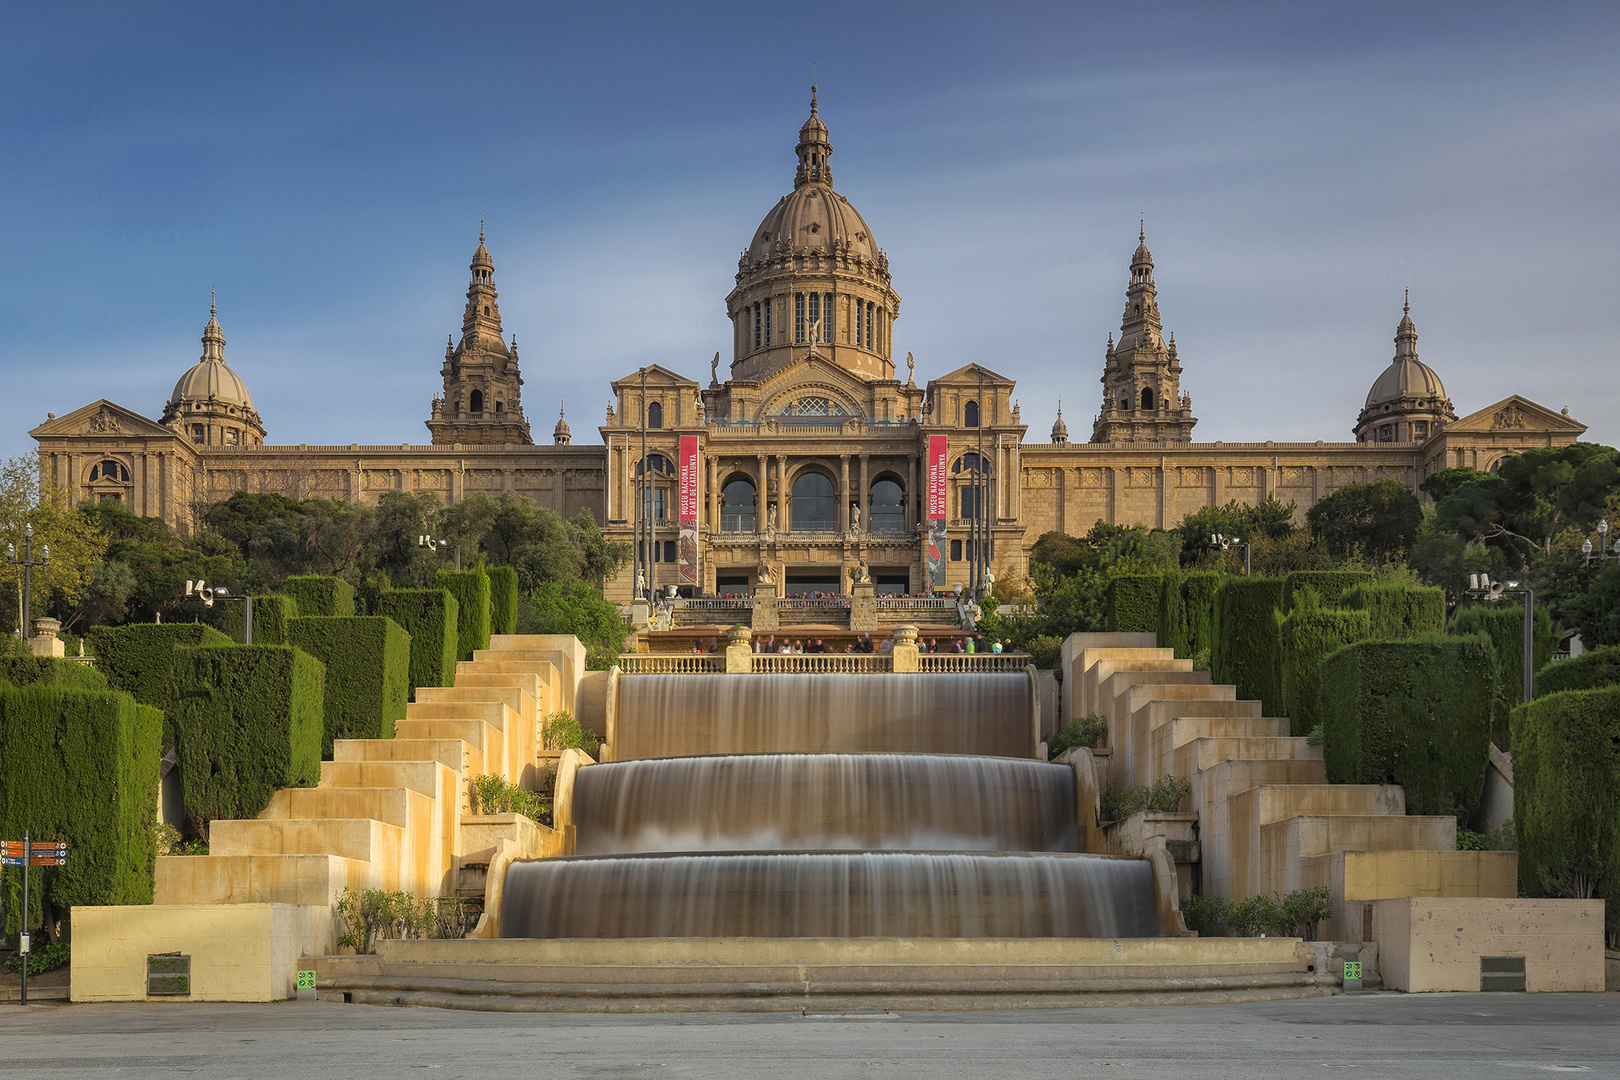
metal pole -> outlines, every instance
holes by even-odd
[[[31,569],[33,564],[31,556],[31,530],[25,530],[25,551],[23,597],[23,622],[22,635],[25,642],[30,636],[31,600]]]
[[[252,645],[253,615],[253,598],[247,594],[244,598],[244,645]]]
[[[1251,576],[1251,544],[1245,542],[1244,547],[1244,576],[1247,577]]]
[[[650,600],[651,593],[655,587],[652,570],[651,547],[652,542],[650,512],[650,480],[647,457],[648,424],[647,371],[645,365],[641,370],[641,426],[642,436],[641,459],[638,468],[641,478],[641,500],[640,515],[646,523],[646,542],[642,555],[647,591],[641,598]]]
[[[977,429],[977,451],[978,465],[973,479],[976,491],[975,516],[971,524],[972,534],[974,538],[974,556],[971,566],[973,599],[981,599],[983,575],[981,567],[984,551],[984,528],[982,520],[985,511],[984,496],[983,420],[985,411],[983,397],[983,372],[981,368],[978,374]]]
[[[31,860],[30,831],[26,829],[23,835],[22,856],[23,873],[22,878],[22,917],[19,940],[21,960],[20,1004],[27,1006],[27,989],[28,961],[31,950],[31,943],[29,933],[29,872]]]
[[[1523,700],[1526,704],[1532,700],[1533,692],[1534,661],[1533,656],[1534,596],[1533,590],[1527,587],[1524,591],[1525,600],[1524,607],[1523,632]]]

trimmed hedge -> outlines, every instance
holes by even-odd
[[[1511,719],[1514,746],[1515,804],[1521,892],[1533,896],[1600,896],[1612,901],[1605,906],[1611,935],[1620,925],[1620,882],[1620,686],[1550,694],[1514,710]]]
[[[348,582],[336,577],[316,575],[287,577],[283,587],[287,595],[291,596],[296,603],[296,616],[327,616],[346,617],[355,615],[353,588]]]
[[[1282,716],[1280,632],[1277,610],[1283,596],[1284,582],[1280,578],[1228,577],[1216,592],[1216,619],[1211,660],[1214,682],[1236,685],[1238,699],[1261,700],[1264,716]]]
[[[140,703],[159,709],[164,713],[162,747],[165,751],[176,744],[171,703],[174,651],[177,646],[221,646],[233,644],[231,639],[213,627],[197,623],[137,624],[120,627],[93,627],[88,634],[98,669],[112,687],[130,694]]]
[[[394,738],[395,722],[404,718],[409,694],[410,640],[404,629],[390,619],[381,616],[319,617],[299,617],[288,622],[289,643],[321,662],[325,669],[324,716],[321,750],[323,758],[331,758],[334,739]]]
[[[458,605],[454,596],[445,588],[430,589],[384,590],[380,598],[380,613],[401,626],[410,637],[409,686],[412,698],[419,687],[453,686],[458,652]]]
[[[1108,632],[1121,633],[1157,633],[1159,629],[1159,605],[1161,578],[1158,574],[1133,574],[1118,574],[1109,582],[1106,598],[1106,624]]]
[[[1181,577],[1179,571],[1165,571],[1160,579],[1159,618],[1157,630],[1157,643],[1160,648],[1173,648],[1175,657],[1182,658],[1190,657],[1186,623],[1186,611],[1182,593]]]
[[[1497,669],[1502,675],[1502,702],[1497,707],[1497,730],[1507,730],[1508,712],[1524,702],[1524,604],[1500,604],[1478,604],[1458,610],[1447,631],[1456,635],[1486,635],[1497,650]],[[1534,664],[1539,671],[1551,658],[1559,640],[1545,606],[1536,608],[1536,626],[1534,630]]]
[[[1281,623],[1283,694],[1284,709],[1291,720],[1291,733],[1296,736],[1308,735],[1320,721],[1318,702],[1319,669],[1324,660],[1345,645],[1370,638],[1371,621],[1368,612],[1318,607],[1301,603]]]
[[[496,635],[515,635],[518,605],[518,580],[516,570],[509,566],[497,566],[489,569],[491,597],[491,634]]]
[[[44,685],[85,690],[107,690],[111,688],[106,677],[90,665],[62,658],[21,655],[0,657],[0,680],[15,686]]]
[[[1212,648],[1215,619],[1215,595],[1225,575],[1217,572],[1203,571],[1187,573],[1182,589],[1184,601],[1185,619],[1189,656],[1194,656],[1203,651]]]
[[[287,643],[286,622],[300,614],[297,602],[293,597],[279,593],[253,597],[254,617],[254,644],[274,645]],[[219,629],[238,644],[243,641],[243,625],[244,605],[236,603],[224,604],[224,610],[218,621]]]
[[[1396,640],[1443,632],[1445,620],[1445,597],[1443,589],[1389,584],[1383,585],[1369,583],[1355,586],[1345,591],[1340,602],[1344,608],[1367,611],[1371,619],[1371,638],[1381,640]]]
[[[481,564],[467,571],[440,570],[437,574],[437,584],[451,592],[458,604],[458,638],[457,655],[459,660],[471,660],[475,651],[489,648],[491,615],[490,582],[487,570]]]
[[[63,912],[75,905],[150,904],[153,900],[154,847],[151,826],[156,814],[162,717],[156,709],[138,703],[129,694],[38,685],[0,690],[0,837],[20,840],[26,827],[34,840],[66,840],[70,848],[67,866],[31,871],[30,921],[36,928],[44,923],[44,899]],[[21,874],[7,871],[4,877],[6,934],[20,930]]]
[[[1550,662],[1535,674],[1534,691],[1536,698],[1563,691],[1596,689],[1613,685],[1620,685],[1620,646],[1607,646],[1588,651],[1577,657]]]
[[[1327,779],[1333,783],[1399,784],[1405,789],[1407,810],[1412,814],[1470,814],[1479,806],[1489,760],[1490,721],[1497,674],[1494,656],[1486,639],[1436,635],[1412,642],[1359,642],[1336,651],[1320,666],[1317,708],[1322,720]]]
[[[173,726],[176,733],[186,821],[191,831],[202,836],[212,819],[253,819],[281,787],[312,786],[319,780],[323,718],[324,671],[317,660],[293,646],[233,645],[177,648],[174,658]]]
[[[1314,592],[1319,599],[1322,607],[1340,607],[1343,594],[1352,587],[1372,583],[1373,575],[1367,571],[1294,571],[1286,576],[1280,609],[1285,614],[1294,610],[1297,593],[1303,590]]]

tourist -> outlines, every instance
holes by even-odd
[[[863,654],[870,655],[876,651],[874,643],[871,637],[870,633],[862,633],[859,643],[859,652]]]
[[[996,639],[992,643],[991,649],[994,654],[999,654],[1003,653],[1003,644],[1000,639]]]
[[[938,653],[937,639],[933,638],[929,638],[923,651],[930,654]]]
[[[951,652],[957,654],[961,654],[967,651],[962,638],[958,637],[953,640],[951,646]]]
[[[965,653],[971,655],[976,653],[976,642],[972,637],[966,638],[965,649]]]
[[[891,655],[895,643],[892,634],[886,637],[879,646],[879,652],[884,655]]]

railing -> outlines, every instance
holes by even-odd
[[[929,597],[880,597],[876,601],[878,611],[901,610],[956,611],[957,601],[953,598]]]
[[[752,600],[740,598],[679,598],[674,601],[674,605],[677,610],[723,611],[743,611],[752,610]]]
[[[851,608],[851,599],[847,597],[816,598],[790,597],[778,599],[778,611],[809,610],[846,611]]]
[[[984,653],[980,654],[964,654],[946,653],[942,654],[921,654],[918,658],[920,672],[928,673],[1021,672],[1030,662],[1030,655],[1013,653],[1005,654]]]
[[[754,654],[752,658],[752,671],[757,674],[822,673],[857,674],[886,673],[893,672],[892,657],[887,655],[849,654]]]
[[[725,673],[725,656],[721,654],[627,654],[620,657],[619,666],[623,674],[684,674]]]

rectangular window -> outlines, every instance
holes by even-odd
[[[205,425],[195,424],[192,427],[192,438],[194,443],[199,444],[206,444],[206,429]]]
[[[774,342],[772,335],[772,317],[773,301],[768,298],[763,302],[764,320],[764,340],[767,347],[771,346]]]
[[[761,333],[762,329],[761,312],[761,306],[758,302],[753,305],[753,346],[757,351],[761,346]]]
[[[823,299],[823,308],[824,318],[822,334],[822,340],[827,343],[831,343],[835,340],[834,333],[836,322],[834,308],[834,294],[826,293]]]
[[[808,322],[814,340],[818,341],[822,340],[821,311],[821,294],[811,292],[808,296]]]
[[[677,558],[676,553],[676,541],[670,540],[663,542],[663,561],[671,563],[675,562]]]
[[[963,551],[963,542],[959,539],[950,541],[950,557],[951,561],[959,562],[962,561]]]
[[[980,516],[979,490],[973,487],[965,487],[960,490],[960,504],[961,512],[959,516],[964,519],[972,519]]]
[[[858,302],[854,305],[855,309],[854,317],[855,321],[855,326],[854,341],[858,347],[864,343],[863,333],[864,321],[864,312],[865,306],[863,302]]]
[[[805,339],[805,293],[795,293],[795,320],[794,339],[795,343],[803,343]]]
[[[232,445],[236,444],[238,440],[238,432],[234,429],[227,429],[224,434],[225,443]]]
[[[652,516],[655,521],[668,521],[668,489],[660,488],[653,488],[651,492],[652,500]]]

